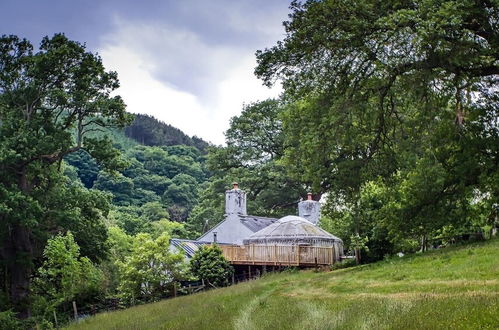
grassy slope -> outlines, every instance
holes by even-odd
[[[351,329],[496,329],[499,325],[499,239],[488,242],[431,252],[424,255],[412,256],[331,272],[315,273],[311,271],[291,273],[271,274],[262,279],[226,288],[135,307],[123,311],[101,314],[69,327],[74,329],[332,329],[336,328]]]

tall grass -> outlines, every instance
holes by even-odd
[[[122,311],[101,314],[69,327],[73,329],[337,329],[497,329],[499,325],[499,239],[488,242],[436,251],[425,254],[387,260],[382,262],[330,272],[318,273],[307,271],[292,273],[270,274],[261,279],[226,288],[135,307]]]

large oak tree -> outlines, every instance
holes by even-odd
[[[285,158],[290,169],[302,180],[314,182],[315,189],[327,192],[340,204],[356,205],[363,188],[368,182],[381,179],[393,208],[382,217],[388,230],[407,235],[411,233],[424,235],[450,223],[460,223],[470,216],[471,203],[487,201],[486,211],[492,219],[498,202],[498,154],[499,136],[497,91],[499,74],[499,3],[495,1],[462,0],[456,1],[420,0],[416,1],[336,0],[292,1],[290,19],[284,23],[287,36],[273,47],[257,52],[258,65],[255,73],[267,84],[282,81],[288,99],[294,102],[283,115],[283,129],[286,143]]]
[[[20,317],[29,317],[29,286],[34,257],[43,250],[45,232],[57,228],[60,211],[70,214],[72,209],[83,210],[70,203],[56,203],[54,198],[65,198],[61,191],[64,183],[59,174],[64,155],[84,149],[105,167],[116,168],[121,166],[118,153],[107,138],[90,138],[88,133],[107,127],[123,126],[130,122],[130,117],[125,111],[125,105],[121,98],[110,94],[119,86],[116,72],[106,72],[99,56],[87,51],[84,45],[70,40],[62,34],[56,34],[52,38],[44,37],[37,52],[29,41],[13,36],[1,36],[0,41],[0,228],[1,240],[0,252],[7,284],[6,289],[9,298]],[[89,213],[94,212],[97,200],[91,198]]]

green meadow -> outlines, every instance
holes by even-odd
[[[309,329],[499,329],[499,239],[386,260],[381,262],[328,272],[297,271],[269,274],[262,278],[233,286],[108,313],[103,313],[72,325],[67,329]]]

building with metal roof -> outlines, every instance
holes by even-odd
[[[188,259],[198,250],[200,246],[212,244],[235,245],[251,244],[268,245],[298,245],[321,246],[333,246],[338,259],[343,253],[343,243],[341,239],[328,233],[317,226],[320,216],[320,203],[311,199],[312,195],[308,194],[308,199],[298,203],[298,210],[299,216],[288,216],[281,219],[248,215],[246,209],[246,195],[244,191],[239,189],[237,183],[233,183],[233,189],[226,191],[225,210],[224,220],[208,231],[196,240],[171,239],[170,250],[182,250]]]

